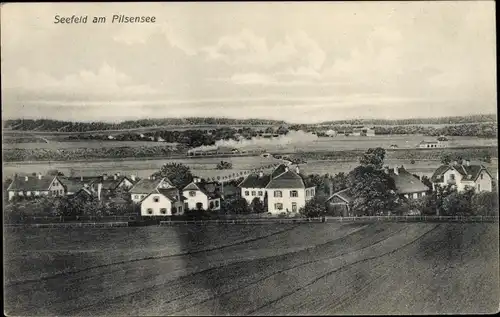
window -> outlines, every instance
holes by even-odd
[[[477,191],[481,191],[481,189],[480,184],[477,184]]]
[[[148,214],[152,214],[153,213],[153,209],[152,208],[148,208],[147,211]]]
[[[256,191],[252,191],[251,193],[253,197],[254,196],[256,195]]]
[[[297,203],[293,202],[295,203],[292,203],[292,212],[297,212]]]
[[[290,191],[290,197],[298,197],[298,191],[294,190]]]
[[[200,210],[203,209],[203,204],[201,203],[196,203],[196,209]]]
[[[218,208],[219,206],[219,200],[215,200],[215,207]]]
[[[139,199],[139,195],[134,195],[134,199]]]
[[[283,204],[281,203],[275,203],[275,209],[278,210],[282,210],[283,208]]]
[[[450,180],[455,180],[455,174],[450,174]]]
[[[483,180],[483,174],[480,174],[480,179]]]
[[[258,196],[263,196],[263,192],[262,191],[258,191]]]
[[[309,190],[306,190],[305,193],[306,197],[309,197],[310,193]]]
[[[249,196],[249,191],[245,191],[245,196]]]
[[[177,213],[177,211],[176,207],[172,207],[171,209],[171,213],[172,215]]]
[[[274,197],[282,197],[282,192],[280,191],[274,191]]]
[[[54,181],[53,186],[58,186],[58,182],[56,181]]]
[[[166,214],[166,208],[161,208],[160,211],[161,214]]]
[[[154,196],[153,199],[154,202],[157,203],[159,202],[159,197],[158,196]]]
[[[195,197],[196,196],[196,192],[194,191],[190,191],[189,194],[190,197]]]
[[[214,208],[214,203],[212,200],[209,204],[209,208],[212,209]]]

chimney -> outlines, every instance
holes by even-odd
[[[297,165],[295,170],[298,175],[300,172],[299,165],[298,167]]]
[[[113,176],[114,180],[117,180],[117,174],[114,174]]]
[[[29,178],[27,177],[29,176],[25,176],[25,181],[27,182]]]
[[[262,171],[260,171],[259,174],[259,178],[262,178],[264,175]]]
[[[120,175],[120,172],[117,172],[116,175],[118,177],[120,177],[121,173]]]
[[[285,172],[287,172],[289,169],[287,165],[285,168]]]
[[[38,173],[37,177],[40,181],[42,178],[42,174],[40,173]]]
[[[83,176],[81,176],[80,181],[83,182]]]
[[[101,199],[102,183],[99,183],[98,186],[98,187],[97,193],[98,197],[99,202]]]
[[[133,173],[131,176],[130,174],[130,179],[133,181],[137,180],[136,179],[136,177]]]
[[[394,172],[395,175],[399,175],[399,168],[396,166],[393,168]]]
[[[468,160],[464,159],[462,161],[462,165],[466,165],[467,161]]]
[[[88,188],[90,186],[86,183],[84,183],[84,188]]]
[[[103,174],[102,177],[103,180],[107,180],[107,174]]]
[[[194,183],[199,183],[200,179],[198,177],[194,177],[193,180]]]
[[[466,166],[470,166],[470,160],[466,160],[465,163]]]

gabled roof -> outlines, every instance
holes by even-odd
[[[81,187],[80,189],[76,190],[74,196],[72,197],[77,197],[81,195],[86,195],[91,198],[97,198],[98,196],[96,192],[89,190],[91,189]]]
[[[131,188],[129,192],[133,194],[141,194],[150,193],[155,190],[162,181],[163,179],[161,178],[159,179],[153,179],[155,180],[149,179],[143,179],[139,181]]]
[[[398,174],[395,174],[393,170],[390,170],[390,176],[394,181],[396,189],[396,193],[400,194],[404,194],[424,192],[428,191],[429,187],[422,183],[418,178],[414,176],[403,168],[398,168]]]
[[[173,202],[180,200],[179,190],[176,188],[170,188],[166,189],[162,188],[158,188],[160,189],[155,190]]]
[[[183,191],[193,190],[191,191],[200,191],[204,193],[207,197],[211,199],[220,198],[220,194],[217,187],[217,183],[213,182],[202,182],[194,183],[196,182],[192,182],[185,187],[184,186]]]
[[[289,170],[273,178],[266,187],[267,188],[274,188],[278,189],[283,188],[305,188],[305,185],[303,180],[301,176],[294,172],[290,170]]]
[[[458,164],[456,165],[441,165],[433,174],[431,178],[431,182],[443,182],[443,176],[448,170],[452,169],[458,172],[462,177],[462,181],[475,181],[479,176],[482,170],[484,170],[491,176],[488,170],[482,165],[471,165],[467,166],[467,165]]]
[[[67,192],[73,192],[75,193],[84,187],[85,183],[90,185],[95,179],[84,178],[83,182],[80,177],[59,177],[60,180],[66,189]]]
[[[254,174],[249,174],[238,186],[238,187],[245,188],[265,188],[269,182],[271,178],[269,175],[264,175],[260,178],[258,174],[252,173]]]
[[[37,176],[27,176],[28,180],[25,179],[25,177],[16,177],[8,188],[7,190],[18,191],[47,191],[52,183],[54,179],[58,179],[62,183],[57,176],[42,176],[40,180]]]
[[[285,164],[280,164],[279,166],[275,168],[271,174],[271,178],[274,178],[282,174],[286,171],[287,167]]]
[[[333,197],[337,197],[341,199],[347,203],[349,203],[355,199],[349,194],[349,190],[347,187],[346,189],[339,191],[335,193],[327,199],[327,202],[331,200]]]

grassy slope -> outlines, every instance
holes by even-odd
[[[12,314],[156,315],[187,314],[257,314],[344,313],[418,313],[493,312],[498,309],[499,288],[498,281],[498,224],[384,224],[364,225],[323,224],[292,227],[252,226],[248,232],[245,226],[229,226],[222,229],[188,230],[184,227],[118,229],[128,233],[103,235],[102,240],[86,239],[87,234],[75,232],[46,232],[52,242],[30,243],[26,235],[11,235],[5,244],[12,252],[8,266],[20,266],[17,277],[31,274],[42,266],[60,267],[73,266],[74,273],[6,287],[6,312]],[[70,255],[66,252],[41,255],[32,251],[43,248],[76,249],[78,244],[88,251]],[[112,264],[88,270],[81,269],[96,264]],[[45,258],[32,267],[28,264],[38,257]],[[44,236],[41,232],[30,232],[28,236]],[[161,248],[172,248],[166,257]],[[20,267],[21,253],[26,259]],[[251,239],[246,242],[244,236],[249,234]],[[103,244],[110,247],[98,251]]]

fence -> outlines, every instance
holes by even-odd
[[[71,223],[78,222],[95,223],[118,222],[123,222],[136,221],[139,217],[135,215],[124,215],[122,216],[101,216],[103,217],[88,216],[32,216],[20,218],[17,222],[26,223],[40,223],[38,224],[47,223]]]

